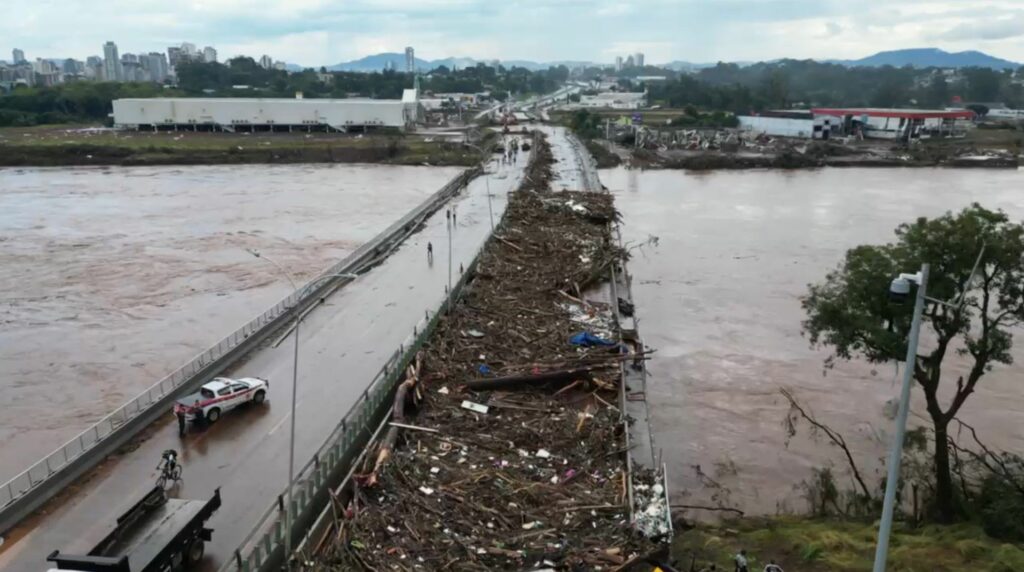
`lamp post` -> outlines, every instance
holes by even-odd
[[[285,558],[287,569],[291,570],[291,563],[290,558],[293,515],[294,454],[295,436],[295,417],[297,386],[298,380],[297,376],[299,360],[300,326],[303,317],[300,312],[295,318],[293,353],[292,384],[292,390],[290,410],[290,425],[289,448],[287,504],[285,515],[286,522],[285,541]],[[276,267],[288,281],[295,292],[299,290],[292,276],[277,262],[255,250],[247,249],[249,253],[255,257],[265,260]],[[306,285],[305,289],[300,294],[298,300],[316,284],[324,280],[337,277],[356,278],[355,274],[334,274],[320,277]]]
[[[891,282],[890,293],[896,296],[904,296],[910,292],[909,282],[914,282],[918,284],[907,348],[904,372],[895,431],[889,460],[882,515],[880,523],[873,572],[885,572],[887,556],[895,503],[895,498],[907,421],[912,380],[915,367],[920,328],[926,295],[926,290],[929,273],[929,265],[924,263],[917,274],[902,274]]]

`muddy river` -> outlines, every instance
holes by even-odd
[[[406,167],[363,165],[246,166],[43,169],[0,169],[0,373],[0,482],[4,481],[288,294],[287,281],[267,262],[253,258],[246,250],[257,249],[283,266],[299,280],[307,278],[350,253],[458,174],[458,168]]]
[[[810,440],[805,426],[787,448],[783,421],[789,406],[779,394],[780,387],[790,388],[817,416],[844,434],[872,483],[878,483],[893,424],[886,415],[886,403],[899,395],[895,364],[842,363],[825,374],[822,366],[827,352],[810,349],[799,328],[803,315],[799,300],[810,282],[820,281],[851,246],[892,241],[894,226],[922,215],[935,215],[976,202],[990,208],[1001,208],[1018,220],[1024,217],[1024,172],[997,170],[853,169],[788,172],[755,171],[694,174],[677,171],[636,171],[621,169],[601,171],[601,181],[617,194],[617,206],[624,212],[624,236],[635,244],[658,238],[635,252],[630,265],[642,336],[658,352],[651,363],[647,397],[651,405],[655,445],[662,453],[677,502],[706,503],[718,500],[754,513],[806,510],[799,483],[810,477],[812,468],[833,463],[844,487],[850,484],[840,450]],[[989,445],[1024,452],[1024,337],[1018,336],[1015,366],[998,366],[984,377],[962,410],[961,417],[974,424]],[[915,387],[911,422],[922,423],[924,414],[922,395]],[[958,368],[946,366],[943,381],[948,386]]]

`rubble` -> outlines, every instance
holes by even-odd
[[[352,496],[323,551],[308,566],[318,570],[452,570],[623,569],[654,548],[632,523],[623,420],[618,408],[621,360],[638,358],[621,352],[619,346],[573,346],[568,340],[583,328],[617,340],[611,306],[583,299],[582,292],[599,283],[626,254],[610,240],[609,224],[617,218],[610,193],[549,192],[550,152],[542,143],[535,148],[540,160],[529,169],[525,187],[512,194],[504,219],[485,248],[477,272],[463,298],[440,323],[408,375],[419,383],[395,407],[417,412],[403,416],[419,430],[403,430],[385,465],[357,467],[364,475]],[[655,490],[653,475],[639,475],[644,490]]]

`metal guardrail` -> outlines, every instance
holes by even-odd
[[[391,355],[358,400],[352,406],[315,454],[297,473],[292,486],[292,506],[288,507],[293,513],[292,546],[298,546],[306,531],[323,509],[328,500],[331,483],[338,481],[341,475],[349,470],[351,462],[361,452],[386,413],[392,408],[394,392],[406,369],[433,331],[441,317],[458,297],[474,272],[484,247],[485,241],[466,270],[438,305],[438,311],[432,315],[427,311],[408,336]],[[270,569],[274,564],[283,562],[288,491],[287,486],[261,517],[253,529],[236,550],[234,559],[220,567],[222,572],[232,571],[251,572]]]
[[[343,260],[329,268],[271,308],[242,326],[125,404],[0,486],[0,534],[8,530],[71,482],[158,418],[173,399],[216,375],[253,349],[268,334],[279,327],[295,314],[311,306],[329,291],[351,280],[343,277],[325,279],[330,276],[356,273],[375,263],[394,247],[398,245],[451,196],[482,172],[478,166],[464,171],[422,203]]]

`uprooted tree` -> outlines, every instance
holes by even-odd
[[[895,230],[897,241],[882,246],[862,245],[848,251],[843,262],[820,283],[812,285],[801,302],[808,316],[802,326],[812,345],[828,347],[834,352],[825,363],[829,367],[838,359],[860,357],[876,363],[904,359],[913,310],[913,300],[898,304],[891,302],[888,293],[889,282],[902,272],[915,272],[924,262],[931,265],[926,294],[937,300],[954,300],[964,294],[963,305],[952,306],[930,302],[925,307],[921,343],[912,375],[923,391],[934,432],[935,513],[939,521],[948,522],[958,518],[959,508],[951,475],[948,427],[986,372],[996,364],[1011,364],[1012,328],[1024,323],[1024,226],[1011,222],[1004,212],[987,210],[976,203],[958,213],[902,224]],[[957,375],[952,399],[940,401],[939,388],[943,381],[943,361],[951,354],[962,356],[970,367],[966,376]],[[983,245],[984,253],[973,281],[968,279]]]

